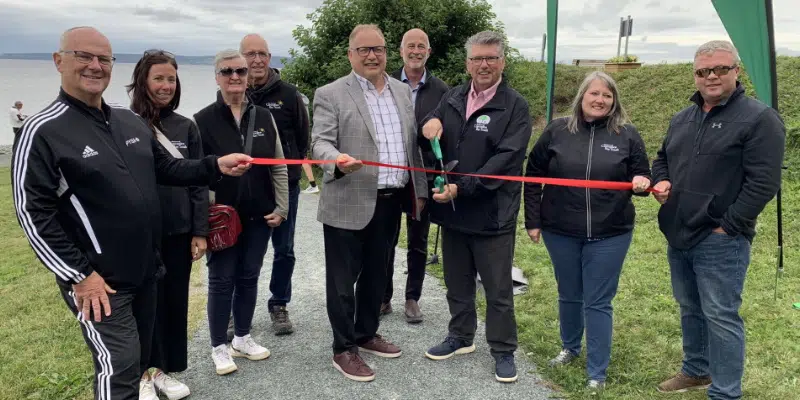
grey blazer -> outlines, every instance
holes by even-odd
[[[360,160],[379,161],[376,133],[363,92],[354,72],[317,89],[313,100],[312,157],[321,160],[333,160],[343,153]],[[378,181],[378,167],[364,166],[359,170],[337,179],[334,175],[336,164],[322,164],[324,173],[317,218],[321,223],[342,229],[357,230],[364,229],[373,217],[377,199]],[[421,152],[417,142],[417,129],[411,97],[411,91],[408,85],[389,76],[388,84],[399,111],[408,165],[419,168],[423,167]],[[415,198],[428,198],[425,173],[410,171],[411,195]],[[412,201],[415,219],[419,219],[420,213],[416,206],[416,202]]]

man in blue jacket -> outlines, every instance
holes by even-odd
[[[744,324],[739,312],[757,217],[779,189],[785,141],[785,127],[777,112],[763,103],[748,97],[738,79],[739,61],[736,49],[727,41],[712,41],[699,46],[694,61],[694,78],[697,91],[690,100],[694,103],[674,116],[652,169],[656,199],[662,204],[658,214],[660,228],[668,241],[668,253],[674,297],[680,305],[684,358],[681,372],[657,386],[660,393],[709,388],[708,397],[715,399],[738,399],[742,396],[741,383],[744,368],[745,342]]]

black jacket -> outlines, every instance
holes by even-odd
[[[203,186],[179,187],[159,185],[158,189],[163,217],[163,235],[176,235],[189,233],[193,236],[207,237],[208,231],[208,188]],[[172,143],[185,159],[199,159],[203,158],[202,144],[198,130],[193,121],[169,109],[162,109],[159,119],[163,128],[163,133]]]
[[[133,290],[143,282],[156,277],[161,265],[157,249],[161,241],[162,220],[157,185],[205,185],[221,176],[215,155],[198,160],[178,160],[162,149],[144,121],[127,108],[102,104],[102,110],[91,107],[68,95],[62,90],[56,100],[42,111],[26,120],[21,134],[15,139],[11,170],[15,209],[20,224],[37,256],[45,266],[55,274],[60,285],[65,286],[80,282],[95,271],[116,291]]]
[[[295,86],[281,80],[279,70],[271,69],[268,80],[264,85],[256,88],[248,88],[247,93],[252,103],[269,109],[276,122],[281,140],[282,148],[284,157],[288,159],[304,159],[307,153],[310,139],[308,114],[302,96]],[[288,165],[288,182],[298,182],[301,178],[301,165]]]
[[[440,143],[445,164],[451,160],[459,160],[454,172],[520,176],[528,143],[531,135],[531,118],[527,101],[517,92],[508,86],[503,78],[493,99],[466,119],[467,95],[472,82],[457,86],[444,95],[439,105],[429,117],[442,120],[443,131]],[[430,202],[431,221],[446,228],[468,234],[496,235],[514,232],[520,204],[522,186],[519,182],[450,175],[448,181],[458,186],[454,212],[450,203]]]
[[[746,96],[743,88],[737,81],[737,88],[727,101],[711,109],[704,119],[702,113],[703,100],[698,91],[690,100],[695,103],[675,115],[670,122],[668,132],[653,164],[654,183],[667,180],[672,184],[667,202],[659,210],[659,226],[670,245],[679,249],[689,249],[705,238],[715,228],[721,226],[730,236],[743,235],[751,242],[754,237],[757,217],[777,192],[781,183],[781,168],[785,147],[785,127],[777,112],[763,103]]]
[[[193,117],[200,131],[204,153],[219,155],[245,151],[244,146],[250,115],[250,110],[254,108],[256,118],[252,142],[251,156],[257,158],[283,158],[282,150],[273,119],[269,110],[248,102],[238,125],[229,106],[224,101],[219,91],[217,101],[199,111]],[[215,192],[215,203],[233,206],[242,219],[260,218],[274,212],[286,218],[288,213],[288,184],[286,176],[286,164],[274,166],[253,165],[247,173],[240,177],[223,176],[221,180],[210,185],[209,189]]]
[[[606,128],[607,118],[589,123],[581,120],[576,133],[570,133],[567,125],[570,118],[561,118],[553,121],[546,127],[534,146],[528,158],[525,176],[573,179],[630,182],[637,175],[651,178],[649,162],[643,140],[633,125],[623,125],[618,134]],[[635,211],[632,201],[633,191],[590,189],[545,184],[543,191],[541,184],[525,183],[525,229],[542,229],[566,236],[589,238],[604,238],[626,233],[634,229]],[[647,196],[648,192],[642,192],[641,196]]]
[[[434,76],[426,68],[426,76],[425,81],[418,90],[414,107],[415,116],[418,125],[419,139],[419,146],[421,150],[424,168],[429,169],[439,169],[438,163],[433,153],[430,141],[422,136],[422,122],[438,105],[443,95],[450,89],[448,85],[440,79]],[[401,80],[403,68],[402,67],[391,75],[394,79]],[[428,181],[435,179],[436,174],[427,174]]]

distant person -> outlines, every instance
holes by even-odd
[[[271,55],[266,40],[258,34],[248,34],[240,41],[240,51],[247,60],[249,86],[246,94],[254,104],[268,109],[273,117],[277,127],[284,157],[288,159],[303,160],[308,150],[310,137],[308,116],[301,95],[295,86],[281,80],[279,70],[270,67]],[[300,165],[287,165],[289,206],[287,219],[272,231],[272,241],[274,254],[269,287],[272,295],[267,303],[274,333],[278,335],[291,334],[294,329],[287,309],[292,293],[291,282],[296,261],[294,250],[295,227],[298,207],[300,189],[301,169]]]
[[[234,246],[217,251],[207,251],[208,281],[208,317],[213,360],[217,374],[222,375],[236,371],[237,367],[231,356],[244,357],[254,361],[269,358],[270,351],[256,342],[250,333],[257,297],[259,276],[272,232],[287,219],[289,210],[287,171],[285,164],[270,166],[255,166],[248,175],[238,178],[223,178],[214,189],[215,203],[231,206],[236,210],[241,220],[242,230]],[[215,56],[214,70],[219,88],[216,101],[193,115],[199,129],[205,154],[222,154],[233,151],[246,152],[247,143],[251,143],[250,156],[262,158],[284,158],[279,134],[270,111],[247,100],[246,92],[249,69],[245,57],[236,50],[223,50]],[[227,344],[227,327],[232,312],[235,333],[229,350]]]
[[[408,84],[411,89],[415,118],[420,129],[423,120],[438,104],[443,95],[449,90],[448,85],[435,76],[425,67],[431,52],[430,44],[427,34],[419,29],[411,29],[404,34],[399,50],[405,64],[401,68],[393,73],[392,77]],[[410,217],[406,218],[407,238],[407,261],[408,275],[406,280],[404,313],[407,323],[419,323],[423,321],[423,314],[419,306],[427,261],[429,229],[430,225],[429,207],[427,205],[422,210],[419,220]],[[399,239],[400,221],[398,221],[393,245],[390,249],[387,274],[387,283],[381,307],[381,315],[392,313],[391,302],[393,294],[393,281],[395,249]],[[423,165],[428,169],[439,169],[429,140],[420,140],[419,144],[422,151]],[[436,174],[427,174],[428,192],[432,189]],[[412,209],[406,208],[406,212],[410,213]]]
[[[573,101],[570,116],[552,121],[544,130],[529,155],[525,176],[632,182],[632,191],[588,189],[553,185],[524,183],[525,226],[532,241],[538,243],[541,235],[551,258],[558,288],[559,320],[562,346],[559,354],[549,362],[550,366],[566,365],[576,359],[581,351],[581,343],[585,330],[587,353],[586,372],[588,376],[587,389],[593,393],[604,390],[611,353],[613,318],[612,301],[616,294],[621,270],[633,236],[635,213],[632,194],[647,196],[646,190],[650,184],[650,166],[643,140],[635,127],[629,124],[615,81],[604,72],[592,72],[586,76]]]
[[[15,138],[19,133],[24,121],[28,117],[22,113],[23,102],[17,100],[9,111],[10,124]]]
[[[160,247],[161,257],[166,270],[164,277],[159,281],[156,320],[149,366],[154,369],[152,374],[144,373],[139,400],[157,400],[156,390],[174,400],[189,396],[190,389],[169,374],[187,370],[187,325],[189,298],[189,285],[192,263],[204,255],[207,247],[206,238],[208,234],[208,195],[206,187],[197,186],[186,188],[159,185],[158,190],[161,203],[163,236]],[[131,84],[126,87],[129,94],[132,94],[131,109],[144,119],[163,148],[175,157],[190,159],[203,159],[202,145],[197,127],[191,120],[175,112],[179,105],[181,97],[181,86],[177,70],[178,66],[173,54],[160,50],[147,50],[134,67]]]
[[[515,244],[515,232],[523,185],[509,181],[459,176],[453,176],[442,192],[437,188],[433,189],[435,203],[431,205],[431,220],[442,227],[443,269],[450,315],[449,331],[443,342],[429,349],[425,355],[432,360],[443,360],[457,354],[471,353],[476,349],[474,338],[477,325],[476,298],[476,274],[480,275],[486,298],[486,338],[495,362],[495,379],[506,384],[518,380],[514,354],[517,347],[517,328],[514,311],[512,266]],[[503,76],[505,64],[505,43],[502,35],[492,31],[484,31],[471,36],[465,44],[466,56],[465,64],[471,80],[450,90],[423,126],[423,135],[428,139],[440,137],[444,162],[459,160],[454,172],[521,176],[532,123],[528,103],[519,93],[509,86]]]
[[[361,159],[412,167],[422,167],[421,155],[417,142],[418,136],[409,86],[385,74],[387,48],[383,33],[377,25],[358,25],[351,31],[347,54],[353,72],[317,89],[314,99],[312,138],[312,154],[315,159],[336,160],[336,164],[323,164],[324,175],[317,217],[323,224],[326,278],[326,304],[333,335],[333,364],[346,378],[363,382],[375,380],[375,373],[364,361],[359,352],[371,353],[380,357],[393,358],[401,356],[402,350],[378,333],[381,300],[386,284],[386,265],[394,238],[394,230],[401,216],[404,201],[415,201],[414,218],[418,218],[427,196],[427,184],[422,173],[382,167],[363,167]]]
[[[231,154],[223,157],[207,156],[200,160],[176,160],[158,144],[146,122],[128,109],[107,104],[102,96],[109,83],[115,59],[108,39],[93,27],[76,27],[64,32],[53,58],[61,77],[61,88],[56,100],[26,121],[15,141],[11,172],[15,208],[18,220],[36,256],[53,273],[64,301],[80,322],[85,341],[93,357],[95,399],[138,399],[142,375],[148,366],[156,312],[157,282],[164,271],[157,248],[162,238],[162,220],[158,184],[203,186],[217,182],[221,174],[239,176],[249,169],[251,158],[242,154]]]
[[[668,242],[667,252],[672,280],[673,294],[680,306],[684,359],[680,373],[658,385],[658,392],[682,392],[692,389],[707,389],[711,399],[739,399],[742,395],[741,383],[745,360],[745,328],[739,310],[758,216],[779,190],[781,183],[781,169],[785,148],[785,126],[778,113],[763,103],[745,95],[745,87],[738,81],[740,61],[737,50],[728,41],[710,41],[699,46],[694,57],[694,82],[697,90],[690,99],[693,104],[673,116],[665,138],[652,167],[656,200],[662,205],[658,214],[659,225]]]
[[[304,173],[308,181],[308,186],[301,192],[307,194],[314,194],[319,193],[319,188],[316,183],[315,178],[311,164],[303,164],[302,167]],[[308,114],[309,103],[309,99],[304,94],[300,93],[307,113]],[[308,153],[305,155],[305,159],[309,159]]]

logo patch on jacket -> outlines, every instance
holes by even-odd
[[[602,147],[607,151],[617,152],[619,151],[618,147],[612,144],[602,144],[601,147]]]
[[[487,115],[481,115],[476,119],[475,130],[478,131],[484,132],[488,132],[487,124],[491,121],[491,118]]]
[[[256,130],[254,130],[253,135],[254,138],[259,137],[263,137],[265,133],[265,131],[263,128],[259,128]]]
[[[283,105],[283,102],[279,100],[280,101],[274,102],[269,102],[265,103],[265,106],[269,109],[281,109]]]
[[[135,138],[128,139],[125,141],[126,147],[131,145],[132,144],[138,143],[140,141],[138,137],[133,137]]]
[[[99,153],[87,145],[83,151],[82,156],[85,159],[94,156],[98,155]]]
[[[176,148],[181,149],[186,149],[188,148],[186,144],[184,142],[180,141],[171,141],[171,142]]]

